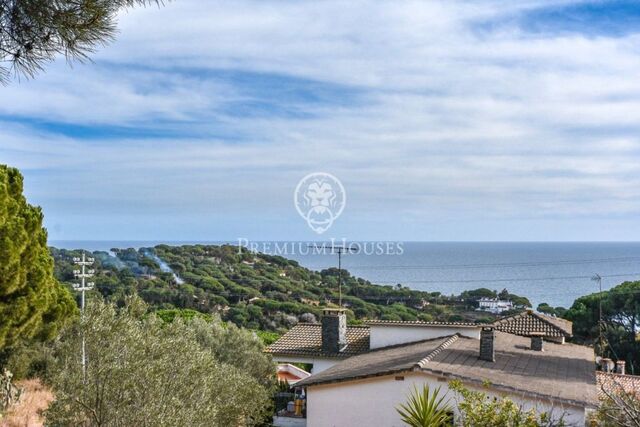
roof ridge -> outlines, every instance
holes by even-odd
[[[492,324],[494,325],[502,323],[505,323],[513,319],[520,318],[518,317],[523,317],[527,314],[531,312],[528,311],[518,313],[514,314],[504,317],[498,319]]]
[[[544,314],[535,312],[532,310],[526,310],[526,311],[507,316],[496,320],[492,325],[500,330],[503,328],[512,328],[512,330],[505,330],[505,332],[520,335],[522,331],[514,331],[513,328],[520,329],[530,330],[523,326],[517,326],[519,322],[539,322],[543,328],[551,328],[554,334],[559,334],[566,337],[572,337],[571,322],[560,318],[553,318]]]
[[[321,327],[323,323],[319,322],[300,322],[290,328],[289,331],[297,326],[308,326]],[[347,325],[347,328],[358,328],[369,329],[369,325]]]
[[[427,326],[456,326],[475,327],[479,327],[483,325],[471,322],[457,322],[435,321],[425,321],[415,320],[413,321],[391,320],[369,319],[364,321],[365,323],[373,325],[395,325],[418,326],[424,325]]]
[[[457,341],[461,334],[456,333],[444,341],[426,356],[418,362],[416,363],[415,368],[424,368],[424,365],[433,359],[437,355],[452,344]]]
[[[568,333],[566,330],[553,322],[546,317],[548,316],[543,314],[531,311],[530,314],[535,315],[537,318],[553,327],[554,327],[561,330],[566,333]]]
[[[596,375],[608,376],[613,377],[618,377],[631,378],[634,380],[639,380],[640,382],[640,375],[625,374],[617,373],[619,372],[614,372],[596,371]]]

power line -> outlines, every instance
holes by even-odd
[[[456,264],[426,265],[373,265],[353,266],[352,269],[426,269],[458,269],[477,268],[500,267],[522,267],[535,266],[558,265],[572,265],[587,264],[605,262],[629,262],[640,261],[640,257],[619,257],[615,258],[588,259],[576,260],[543,261],[529,262],[499,263]]]
[[[350,246],[337,246],[331,245],[330,247],[324,246],[319,247],[314,245],[310,245],[309,248],[319,248],[323,249],[330,248],[332,252],[337,253],[338,257],[338,267],[339,301],[339,307],[342,308],[342,278],[341,259],[343,253],[349,253],[358,251]]]
[[[403,280],[402,283],[427,284],[452,283],[480,283],[503,282],[518,282],[541,281],[561,280],[578,279],[591,279],[592,275],[577,275],[575,276],[559,276],[551,277],[529,278],[519,278],[473,279],[449,280],[419,280],[409,281]],[[601,277],[606,278],[636,276],[640,276],[640,272],[631,272],[622,274],[602,275]],[[399,282],[390,282],[377,282],[381,284],[395,284]]]
[[[87,271],[86,267],[92,265],[95,261],[93,257],[87,258],[84,251],[81,258],[75,256],[73,259],[74,264],[81,266],[81,269],[73,271],[75,277],[81,279],[81,283],[72,285],[75,291],[81,291],[81,316],[84,317],[85,303],[85,292],[94,288],[94,282],[86,282],[86,279],[94,276],[95,270],[91,269]],[[82,363],[83,383],[86,383],[86,353],[84,331],[82,334]]]

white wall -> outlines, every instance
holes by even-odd
[[[452,335],[456,333],[472,338],[480,340],[480,327],[432,326],[390,326],[370,325],[370,348],[377,348],[392,345],[405,343],[446,336]]]
[[[407,397],[416,385],[420,390],[424,383],[429,384],[431,390],[441,386],[441,393],[445,393],[451,405],[455,405],[453,394],[448,388],[447,382],[440,381],[435,377],[420,373],[407,373],[364,380],[309,387],[307,391],[307,427],[352,427],[356,426],[405,427],[395,409],[400,404],[405,402]],[[584,409],[575,407],[551,407],[548,402],[544,403],[510,396],[516,402],[523,405],[527,409],[535,406],[538,411],[551,411],[558,416],[566,411],[565,422],[569,425],[584,426]],[[404,376],[404,381],[395,380],[395,376]]]
[[[315,374],[321,372],[340,362],[345,359],[324,359],[307,357],[297,356],[275,356],[275,354],[272,358],[274,362],[285,363],[300,363],[313,364],[313,367],[310,373]]]

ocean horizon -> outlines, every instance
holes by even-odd
[[[420,290],[442,293],[448,295],[482,287],[497,290],[507,289],[511,293],[527,297],[535,307],[543,301],[553,306],[570,307],[576,298],[598,291],[598,282],[591,279],[597,274],[602,277],[602,289],[606,290],[625,281],[640,280],[640,242],[393,242],[402,244],[402,252],[391,255],[382,255],[359,253],[342,255],[342,267],[353,275],[381,285],[401,285]],[[51,240],[50,245],[58,248],[69,249],[83,249],[91,251],[108,251],[112,248],[131,248],[150,247],[160,244],[176,245],[193,244],[238,244],[238,241],[116,241]],[[338,266],[337,254],[288,253],[281,255],[299,262],[303,266],[316,271]]]

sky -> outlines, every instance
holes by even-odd
[[[91,63],[69,65],[60,58],[35,79],[16,81],[0,89],[0,162],[20,168],[24,176],[27,200],[42,207],[51,240],[314,240],[334,237],[352,240],[431,241],[640,241],[640,5],[635,1],[367,1],[240,0],[234,1],[175,0],[162,7],[136,8],[120,14],[117,41],[98,49]],[[300,179],[313,172],[331,173],[341,181],[348,197],[345,209],[330,230],[318,236],[294,208],[293,193]]]

